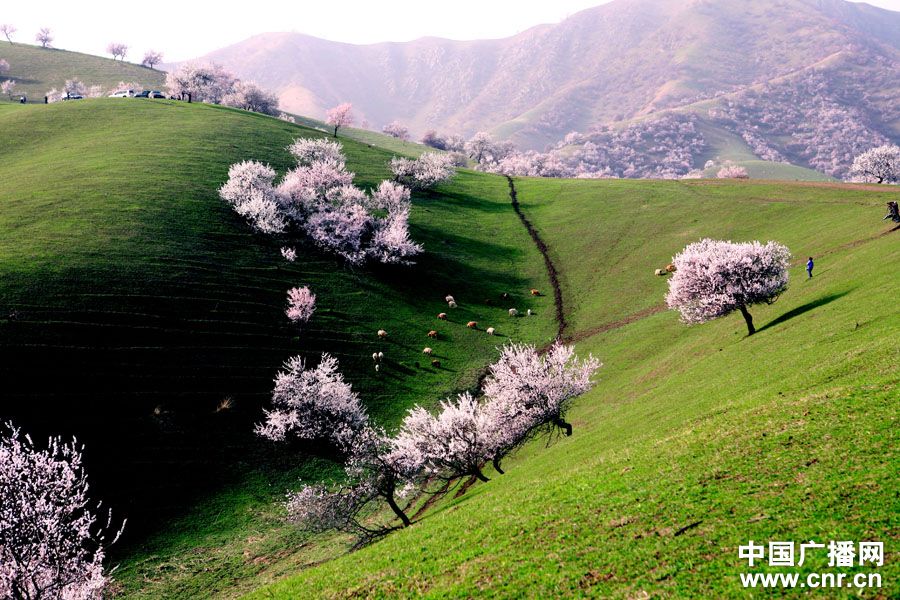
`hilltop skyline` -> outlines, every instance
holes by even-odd
[[[401,42],[426,37],[471,40],[503,38],[539,25],[559,22],[579,11],[604,4],[611,0],[560,0],[556,2],[524,5],[507,0],[486,3],[473,0],[458,0],[451,10],[442,10],[409,0],[393,0],[386,11],[384,3],[360,5],[342,0],[321,4],[303,4],[284,6],[277,2],[237,15],[233,12],[215,10],[209,1],[186,4],[165,0],[155,3],[153,12],[121,11],[120,5],[109,0],[95,0],[88,3],[51,3],[51,7],[22,3],[5,7],[0,22],[13,24],[18,30],[13,41],[32,43],[38,28],[49,27],[54,35],[54,47],[93,54],[103,55],[109,42],[121,42],[129,45],[128,61],[139,62],[144,51],[151,49],[164,52],[167,63],[188,60],[261,33],[274,32],[294,32],[343,43],[368,44],[388,41]],[[869,0],[868,4],[900,12],[900,0]],[[94,17],[98,12],[105,15],[102,21]]]

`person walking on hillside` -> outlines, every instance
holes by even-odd
[[[808,274],[808,278],[812,278],[812,273],[814,266],[814,264],[813,257],[810,256],[807,261],[806,268]]]

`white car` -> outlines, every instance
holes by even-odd
[[[108,98],[120,98],[133,97],[135,94],[134,90],[121,90],[109,95]]]

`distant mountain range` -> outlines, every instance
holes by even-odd
[[[576,14],[558,24],[538,26],[506,39],[470,41],[425,38],[409,42],[356,45],[334,42],[294,33],[265,33],[201,57],[224,65],[242,78],[252,80],[279,93],[283,110],[318,117],[338,102],[350,101],[373,129],[398,119],[418,135],[431,128],[467,136],[482,129],[525,148],[543,150],[574,130],[586,134],[575,145],[599,135],[601,142],[635,126],[653,148],[666,155],[666,133],[655,135],[654,122],[665,117],[667,125],[691,123],[689,166],[682,155],[674,166],[649,170],[635,167],[626,176],[678,176],[711,160],[760,160],[791,163],[836,176],[844,176],[853,154],[878,143],[900,140],[900,14],[859,3],[831,0],[617,0]],[[608,165],[609,174],[622,176],[629,164]]]

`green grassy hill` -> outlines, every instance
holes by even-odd
[[[10,65],[10,70],[4,77],[16,81],[15,96],[26,95],[30,102],[43,102],[44,95],[52,88],[61,89],[67,79],[79,78],[86,86],[101,85],[105,90],[114,86],[121,81],[136,82],[149,88],[161,89],[165,79],[165,73],[128,62],[115,61],[111,59],[92,55],[52,48],[47,48],[19,43],[10,44],[4,41],[0,45],[0,58],[6,59]],[[1,96],[0,102],[9,101],[7,97]]]
[[[750,540],[881,540],[889,550],[897,543],[897,343],[898,235],[881,222],[884,202],[900,195],[894,188],[772,182],[515,180],[522,209],[544,237],[560,275],[569,341],[604,360],[599,383],[573,410],[574,435],[548,446],[536,441],[508,462],[507,473],[440,501],[412,527],[347,556],[343,537],[303,537],[281,522],[275,502],[296,479],[328,478],[335,469],[303,448],[274,447],[251,436],[279,362],[296,353],[333,352],[379,422],[391,426],[412,402],[434,402],[453,390],[470,387],[507,338],[546,344],[555,333],[551,294],[532,299],[529,287],[550,291],[542,259],[510,206],[506,179],[469,172],[414,201],[412,233],[428,250],[413,270],[352,270],[306,249],[294,264],[284,262],[277,252],[283,241],[256,235],[215,196],[230,163],[249,158],[265,160],[282,172],[291,162],[284,148],[295,137],[323,134],[267,117],[213,106],[100,100],[47,106],[0,106],[0,128],[13,138],[0,152],[0,251],[0,316],[0,414],[35,432],[80,433],[98,493],[130,519],[128,539],[115,551],[119,592],[134,598],[268,597],[740,597],[738,546]],[[791,287],[777,303],[753,310],[759,332],[748,339],[737,315],[690,329],[660,307],[667,284],[652,272],[690,241],[703,236],[779,240],[796,254]],[[303,333],[289,326],[281,311],[286,288],[308,283],[318,295],[319,310]],[[388,152],[345,139],[350,166],[361,184],[373,185],[387,175]],[[447,292],[462,301],[434,347],[444,364],[440,371],[415,365]],[[884,598],[897,595],[898,565],[890,553],[882,574]],[[537,316],[510,320],[499,297],[505,291]],[[498,339],[464,328],[469,318],[498,328]],[[800,263],[809,253],[817,258],[816,278],[806,282]],[[369,355],[383,349],[389,368],[376,376]],[[385,344],[374,336],[379,327],[391,333]]]
[[[737,546],[752,540],[880,540],[892,547],[898,530],[896,412],[900,323],[896,318],[898,236],[880,221],[884,201],[898,198],[897,190],[821,184],[518,180],[519,200],[547,242],[560,273],[570,326],[565,335],[606,362],[597,388],[575,405],[575,435],[548,448],[536,442],[510,463],[506,474],[476,486],[408,529],[364,550],[308,570],[254,594],[251,598],[336,597],[580,597],[746,597],[737,576],[749,568],[738,559]],[[686,243],[703,236],[782,241],[797,255],[790,288],[776,304],[752,310],[761,330],[749,339],[739,316],[689,328],[661,306],[666,283],[652,274]],[[899,592],[897,562],[890,559],[881,570],[884,584],[872,597],[893,597]],[[806,282],[802,264],[808,253],[818,258],[816,277]],[[829,570],[823,554],[800,570]]]
[[[285,528],[271,518],[272,506],[299,474],[309,478],[329,473],[328,465],[305,459],[303,449],[278,448],[252,436],[280,364],[292,355],[331,352],[379,422],[390,425],[414,402],[435,402],[455,390],[471,386],[507,335],[545,343],[553,334],[551,298],[531,298],[530,287],[548,287],[539,254],[517,221],[509,218],[506,181],[485,175],[463,172],[450,188],[415,198],[412,234],[428,250],[413,269],[352,270],[317,252],[303,251],[293,265],[280,258],[282,240],[257,236],[216,195],[231,163],[252,158],[267,161],[282,172],[292,163],[285,147],[296,137],[322,134],[277,119],[219,107],[165,101],[142,103],[102,99],[45,106],[0,105],[0,128],[8,137],[0,152],[0,307],[0,415],[35,433],[75,433],[85,443],[94,489],[129,520],[128,536],[115,557],[124,561],[119,580],[144,597],[157,581],[164,596],[222,589],[261,570],[265,565],[241,559],[251,539],[265,538],[253,552],[269,552],[273,543],[261,530],[281,537]],[[346,140],[348,163],[361,185],[374,185],[387,176],[391,154]],[[308,284],[318,296],[318,312],[302,334],[283,315],[287,288]],[[530,319],[510,319],[500,294],[508,292],[519,309],[533,308],[539,315]],[[447,324],[436,320],[449,292],[461,303]],[[498,330],[499,338],[464,327],[471,318]],[[423,346],[431,345],[443,365],[435,370],[421,355]],[[377,376],[372,366],[371,352],[384,351],[387,367]],[[209,562],[217,562],[216,581],[193,577],[209,569]],[[379,343],[375,332],[382,327],[390,333],[387,342]],[[441,340],[428,340],[429,329],[440,330]],[[233,400],[231,409],[218,409],[225,398]],[[178,575],[166,569],[169,562],[180,565]]]

